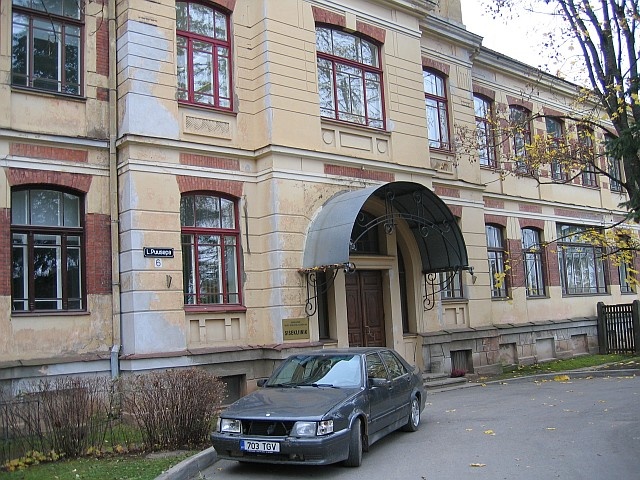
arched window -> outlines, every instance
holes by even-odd
[[[508,277],[505,268],[506,253],[504,240],[502,230],[499,226],[489,225],[485,225],[486,232],[489,268],[491,292],[492,298],[507,298],[508,294]]]
[[[234,200],[213,194],[189,194],[182,197],[180,209],[182,241],[184,301],[187,305],[237,305],[241,304],[240,277],[240,234],[238,224],[237,204]]]
[[[326,26],[316,26],[317,65],[318,69],[318,86],[320,101],[320,115],[325,117],[381,129],[385,128],[383,105],[383,81],[379,46],[371,41],[356,35]]]
[[[495,143],[494,131],[492,123],[493,112],[491,100],[479,95],[474,95],[474,108],[477,132],[478,150],[480,165],[495,168],[497,167]]]
[[[228,110],[232,110],[231,87],[231,42],[229,16],[228,14],[205,3],[177,1],[176,6],[176,22],[178,99],[183,102],[214,107]]]
[[[522,238],[522,247],[524,260],[526,293],[528,297],[545,297],[545,292],[544,266],[543,247],[541,241],[540,231],[532,228],[524,228],[521,230]]]
[[[448,109],[448,104],[446,92],[446,84],[444,76],[436,72],[428,70],[423,70],[423,79],[427,120],[429,147],[437,149],[450,150],[451,146],[449,134]]]
[[[516,159],[516,169],[520,172],[524,171],[528,173],[529,169],[526,163],[526,146],[531,144],[532,138],[531,133],[530,112],[526,108],[516,105],[510,105],[510,123],[513,130],[513,146],[512,144],[513,153]]]
[[[83,205],[82,198],[76,194],[41,188],[12,190],[11,197],[12,273],[12,310],[17,312],[22,311],[59,311],[82,310],[86,308],[84,281],[84,252]]]

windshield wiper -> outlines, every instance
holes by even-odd
[[[299,386],[299,384],[288,382],[284,383],[280,383],[272,384],[268,384],[267,387],[282,388],[298,388]]]
[[[310,386],[318,388],[326,387],[327,388],[340,388],[330,383],[303,383],[305,384],[300,384],[300,386]]]

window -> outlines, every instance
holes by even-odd
[[[551,152],[561,149],[563,136],[563,126],[559,119],[551,117],[546,117],[545,119],[547,136],[547,144]],[[558,159],[553,159],[551,163],[551,172],[553,180],[560,181],[564,181],[568,180],[568,175],[566,169]]]
[[[241,301],[239,281],[239,263],[240,241],[237,217],[237,204],[232,200],[217,196],[202,194],[182,196],[180,211],[181,218],[184,300],[186,305],[229,305],[238,305]]]
[[[444,272],[440,273],[440,292],[442,300],[447,300],[460,299],[464,298],[462,283],[462,271],[457,271],[455,272]]]
[[[491,101],[478,95],[474,95],[474,105],[477,134],[479,160],[481,165],[497,168],[495,144],[492,121],[493,115]]]
[[[634,272],[631,262],[622,260],[618,267],[618,271],[619,275],[621,293],[635,293],[635,286],[636,282],[633,276]]]
[[[582,126],[578,126],[577,132],[578,138],[578,144],[580,161],[584,166],[581,175],[582,185],[589,187],[597,187],[597,176],[594,163],[595,161],[595,156],[593,146],[594,132],[589,128]]]
[[[423,77],[428,133],[429,147],[438,149],[450,150],[451,147],[449,138],[448,111],[447,100],[445,86],[445,78],[435,72],[424,70]]]
[[[572,295],[606,293],[606,271],[602,256],[602,249],[584,241],[580,234],[586,231],[585,227],[569,225],[557,225],[558,245],[558,258],[563,295]]]
[[[545,296],[544,270],[543,267],[543,249],[539,231],[531,228],[525,228],[521,230],[522,238],[522,244],[524,264],[526,292],[528,297],[541,297]]]
[[[510,108],[510,122],[514,130],[513,137],[513,152],[516,159],[516,169],[519,171],[528,170],[525,160],[526,156],[526,146],[531,144],[530,112],[524,108],[513,104]]]
[[[82,202],[80,196],[59,191],[35,188],[11,191],[12,276],[12,311],[62,311],[83,310],[85,306],[83,280],[84,242]]]
[[[229,16],[222,11],[202,3],[192,2],[176,2],[177,77],[179,101],[229,110],[232,110],[231,89],[231,44],[229,22]]]
[[[63,0],[51,0],[44,2],[40,0],[13,0],[11,79],[12,85],[73,95],[82,95],[82,80],[81,76],[83,43],[83,25],[81,8],[82,2]]]
[[[486,225],[486,231],[490,278],[491,294],[492,298],[506,298],[508,294],[507,285],[507,278],[505,266],[505,261],[506,253],[501,228],[493,225]]]
[[[620,159],[615,157],[607,150],[607,155],[608,171],[610,178],[610,187],[611,191],[620,193],[622,190],[622,172],[621,163]],[[606,138],[606,142],[608,143],[614,140],[614,137],[608,135]]]
[[[365,211],[360,211],[352,228],[350,240],[350,254],[380,254],[380,244],[378,236],[377,218]]]
[[[383,107],[382,74],[379,46],[363,38],[340,30],[319,26],[316,30],[317,61],[320,104],[320,115],[324,117],[380,129],[385,128]]]

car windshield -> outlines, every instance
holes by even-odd
[[[266,383],[266,387],[299,387],[303,386],[322,387],[360,387],[362,380],[361,358],[357,355],[297,355],[287,359],[279,370],[272,375]]]

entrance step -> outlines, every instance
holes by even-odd
[[[426,391],[443,390],[459,387],[469,382],[465,377],[458,377],[452,378],[445,373],[422,373],[424,387]]]

